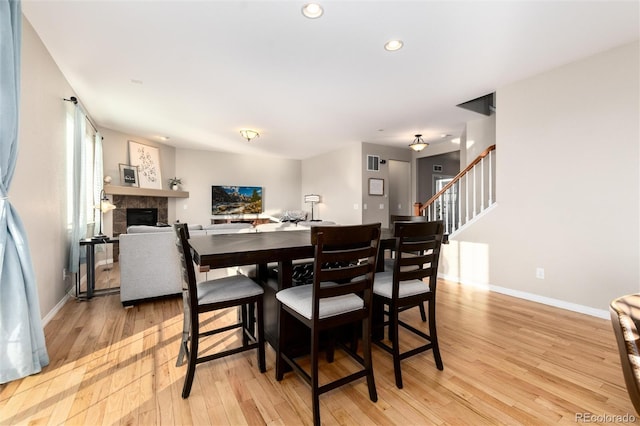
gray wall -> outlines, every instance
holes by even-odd
[[[455,176],[461,171],[460,155],[460,151],[454,151],[449,153],[420,158],[417,160],[418,176],[418,201],[423,203],[434,195],[433,188],[433,176]],[[433,165],[441,165],[443,169],[441,172],[433,172]]]
[[[23,18],[23,36],[20,111],[18,157],[14,177],[9,192],[9,197],[25,226],[36,277],[41,314],[46,321],[48,315],[64,297],[70,280],[64,281],[62,274],[67,262],[67,242],[69,238],[66,214],[66,201],[67,197],[65,177],[66,149],[66,113],[73,110],[73,104],[61,100],[75,94],[29,23]]]
[[[401,148],[387,146],[368,143],[362,143],[362,153],[361,162],[362,178],[361,182],[362,192],[362,223],[372,223],[381,222],[383,227],[388,227],[389,221],[389,177],[390,179],[388,164],[381,164],[379,171],[367,171],[367,155],[377,155],[382,159],[387,160],[395,160],[412,162],[412,157],[411,150],[405,147]],[[369,195],[369,178],[384,179],[384,196]]]

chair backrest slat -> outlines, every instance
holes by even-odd
[[[394,267],[394,283],[393,294],[397,298],[400,282],[417,279],[421,280],[428,278],[431,291],[435,292],[435,287],[437,283],[437,273],[440,251],[444,230],[443,221],[395,221],[394,226],[394,235],[396,239],[396,261]]]
[[[367,225],[312,227],[311,232],[311,241],[315,246],[313,288],[314,300],[313,315],[316,319],[320,299],[361,292],[367,311],[372,301],[372,288],[376,265],[381,232],[381,223]]]

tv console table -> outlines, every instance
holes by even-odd
[[[249,223],[255,226],[260,224],[271,223],[271,219],[267,218],[230,218],[226,219],[211,219],[211,224],[235,223]]]

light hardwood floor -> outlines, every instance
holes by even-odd
[[[422,425],[427,424],[575,424],[579,415],[614,416],[635,415],[625,388],[610,322],[441,280],[438,291],[438,323],[444,371],[437,370],[430,352],[403,361],[404,390],[395,388],[391,356],[374,346],[375,377],[379,398],[376,404],[370,401],[364,379],[320,396],[322,423],[353,425],[380,424]],[[267,373],[259,374],[254,351],[197,366],[192,393],[186,401],[180,397],[186,366],[175,367],[182,321],[181,300],[177,298],[140,304],[130,309],[122,309],[118,295],[95,298],[88,302],[69,301],[44,330],[51,362],[41,373],[0,386],[0,424],[172,425],[243,424],[295,425],[312,423],[309,387],[291,372],[280,383],[274,380],[274,351],[267,345]],[[334,364],[322,366],[327,379],[352,367],[338,352]],[[117,265],[111,272],[99,274],[99,286],[116,286],[119,275]],[[235,344],[233,334],[207,346]],[[418,310],[404,314],[410,321],[419,322]],[[232,309],[216,320],[232,320],[236,314]]]

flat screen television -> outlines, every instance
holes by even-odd
[[[211,209],[212,215],[227,215],[250,214],[258,214],[263,212],[263,192],[262,187],[246,186],[212,186],[211,197]]]

